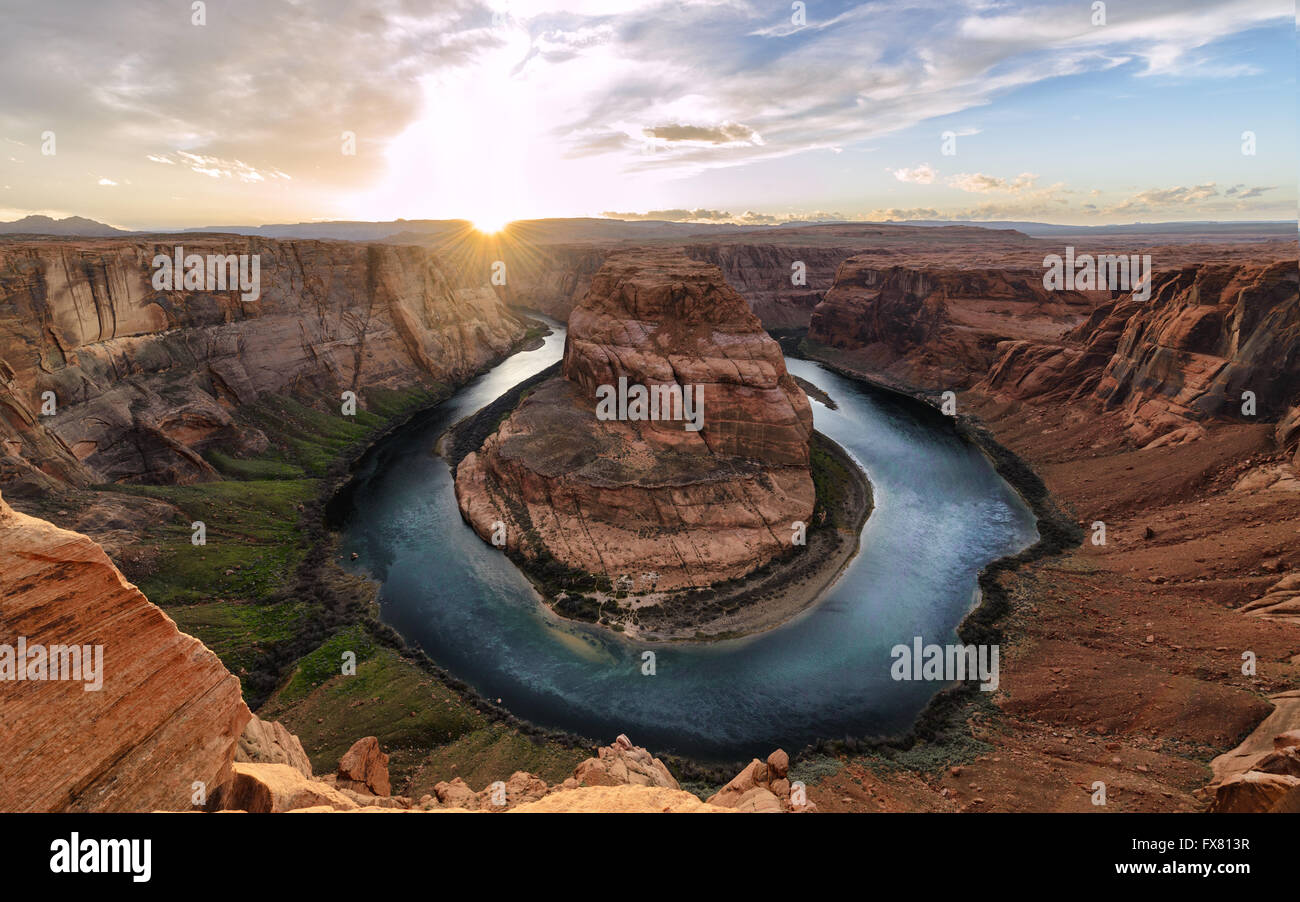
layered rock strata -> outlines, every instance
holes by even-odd
[[[813,416],[806,397],[786,371],[781,351],[717,268],[664,250],[611,255],[570,320],[562,376],[539,385],[480,448],[460,461],[455,482],[462,515],[484,539],[503,538],[507,548],[537,560],[551,557],[573,568],[607,577],[616,587],[634,593],[703,586],[742,576],[791,547],[791,525],[812,515],[815,497],[808,461]],[[621,385],[672,389],[702,400],[700,428],[694,432],[684,419],[597,419],[597,403],[602,389]]]
[[[1205,421],[1276,422],[1278,442],[1287,449],[1300,442],[1295,403],[1300,397],[1300,298],[1294,261],[1269,264],[1206,264],[1155,275],[1150,300],[1142,301],[1127,295],[1099,307],[1087,320],[1056,342],[1009,341],[998,345],[999,358],[978,387],[987,394],[1022,400],[1088,400],[1121,414],[1135,443],[1143,446],[1188,440],[1202,435]]]
[[[100,547],[85,537],[11,510],[0,498],[0,736],[0,811],[90,811],[193,810],[198,786],[200,805],[229,781],[238,738],[251,716],[241,697],[239,682],[201,642],[178,631],[174,623],[121,576]],[[27,679],[17,679],[16,666],[24,666]]]
[[[364,391],[461,380],[510,349],[526,330],[487,287],[456,287],[430,251],[415,247],[369,246],[350,243],[188,235],[146,240],[17,241],[0,244],[0,481],[85,484],[114,481],[189,482],[214,476],[201,452],[218,439],[252,451],[265,447],[266,437],[237,425],[232,413],[263,394],[300,390],[335,399],[345,390]],[[257,291],[187,289],[177,274],[177,290],[154,288],[155,256],[173,257],[178,246],[203,258],[241,254],[259,259]]]
[[[1084,320],[1098,304],[1111,297],[1107,292],[1049,291],[1042,286],[1042,270],[998,268],[973,269],[936,265],[882,265],[873,257],[852,257],[840,265],[835,282],[811,316],[809,339],[829,347],[856,351],[867,367],[913,385],[942,381],[950,389],[969,388],[997,359],[997,343],[1013,336],[1028,340],[1053,338]]]

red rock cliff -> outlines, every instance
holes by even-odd
[[[812,417],[807,399],[786,371],[781,353],[740,297],[713,267],[670,252],[652,251],[610,256],[570,321],[562,378],[545,382],[531,393],[481,449],[460,462],[455,483],[462,513],[481,536],[489,539],[497,522],[506,524],[506,546],[533,557],[545,552],[570,566],[630,582],[633,591],[701,586],[744,575],[789,547],[792,521],[807,521],[815,502],[808,462]],[[595,414],[597,387],[616,384],[621,375],[632,384],[675,384],[704,393],[703,429],[685,430],[681,421],[600,421]]]
[[[205,443],[232,430],[231,409],[298,384],[335,396],[344,389],[408,387],[422,381],[462,379],[509,348],[525,332],[521,322],[506,311],[489,288],[453,288],[433,254],[421,248],[313,241],[280,241],[232,236],[178,236],[155,240],[18,241],[0,244],[0,480],[48,477],[78,484],[108,481],[191,481],[212,475],[200,454]],[[189,254],[260,254],[260,297],[244,301],[239,291],[158,291],[152,286],[152,262],[156,254],[171,255],[178,244]],[[42,392],[53,391],[58,405],[56,416],[40,416]]]

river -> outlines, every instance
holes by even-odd
[[[500,552],[482,541],[460,518],[448,464],[431,451],[443,430],[562,357],[564,326],[553,323],[542,348],[516,354],[377,444],[357,466],[343,523],[344,566],[380,581],[381,617],[445,669],[524,719],[607,743],[621,732],[653,750],[724,762],[764,756],[779,745],[792,752],[817,739],[890,734],[906,730],[942,684],[892,680],[890,648],[918,637],[940,644],[956,641],[955,628],[976,601],[976,574],[988,562],[1028,546],[1038,537],[1033,515],[980,451],[955,435],[950,422],[925,405],[847,379],[806,360],[787,359],[789,370],[827,391],[838,410],[812,400],[816,428],[840,444],[868,474],[876,506],[862,532],[860,550],[821,601],[784,625],[759,635],[707,644],[642,644],[594,626],[561,620],[541,605],[528,580]],[[646,650],[654,651],[654,675],[643,674]]]

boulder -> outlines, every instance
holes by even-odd
[[[359,792],[368,792],[377,796],[387,796],[391,794],[388,769],[389,756],[381,751],[377,737],[370,736],[358,740],[344,755],[339,764],[337,772],[338,785]]]
[[[449,781],[438,782],[433,789],[433,796],[445,807],[472,810],[477,810],[479,802],[477,794],[458,776]]]
[[[264,721],[254,715],[246,726],[239,739],[234,761],[249,763],[274,763],[291,765],[309,779],[313,776],[310,760],[302,746],[301,741],[278,721]]]
[[[1237,813],[1268,812],[1290,792],[1300,787],[1300,776],[1268,773],[1254,770],[1228,777],[1217,788],[1210,811],[1216,813]]]
[[[252,813],[275,813],[326,806],[331,810],[346,811],[357,809],[359,805],[339,791],[325,783],[307,778],[298,769],[286,764],[237,763],[233,764],[234,779],[219,800],[221,808],[229,810],[240,810]]]

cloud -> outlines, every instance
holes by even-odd
[[[176,151],[171,153],[157,154],[148,154],[146,158],[156,163],[185,166],[194,172],[214,178],[232,178],[245,183],[263,182],[269,179],[291,179],[289,175],[275,168],[269,168],[260,170],[237,159],[230,160],[210,155],[195,154],[184,151]]]
[[[1145,190],[1109,207],[1108,211],[1117,214],[1137,214],[1175,207],[1181,207],[1204,201],[1219,196],[1220,193],[1214,182],[1195,186],[1177,186],[1166,188],[1154,188]]]
[[[961,173],[950,177],[947,181],[948,186],[964,191],[974,193],[985,193],[1000,192],[1021,193],[1033,188],[1038,176],[1030,173],[1023,173],[1012,179],[1006,179],[981,173]]]
[[[441,0],[434,6],[405,0],[370,0],[366,3],[226,0],[203,28],[189,25],[188,3],[113,5],[94,0],[25,5],[0,28],[0,130],[18,164],[41,174],[11,179],[14,207],[67,209],[125,222],[177,222],[178,211],[199,220],[230,212],[259,221],[360,214],[350,203],[387,179],[399,201],[450,215],[439,192],[411,190],[408,174],[431,164],[429,148],[453,142],[479,150],[509,143],[540,163],[506,194],[549,194],[538,200],[582,210],[740,204],[755,183],[734,177],[723,194],[697,198],[663,188],[700,173],[810,154],[810,181],[851,180],[809,153],[853,149],[918,125],[971,121],[976,110],[1060,78],[1119,71],[1193,78],[1247,76],[1251,66],[1218,64],[1211,43],[1264,26],[1294,28],[1295,8],[1281,0],[1159,0],[1111,6],[1110,24],[1091,27],[1088,4],[1072,0],[913,0],[808,6],[807,26],[793,31],[789,5],[733,0]],[[978,172],[953,176],[956,190],[1048,206],[1059,202],[1036,186]],[[85,173],[112,171],[120,186],[95,209],[82,209]],[[34,149],[46,128],[58,129],[58,158],[40,159]],[[925,185],[924,165],[889,171],[900,181]],[[1257,202],[1264,186],[1208,200]],[[358,136],[355,156],[339,152],[344,130]],[[438,106],[449,97],[468,98],[450,116]],[[395,160],[395,147],[413,134],[408,156]],[[137,204],[130,217],[108,202]],[[792,195],[768,200],[779,210]],[[809,204],[849,203],[820,197]]]
[[[914,168],[904,168],[892,170],[893,176],[899,181],[920,184],[932,184],[939,173],[926,162]]]
[[[106,177],[100,177],[97,183],[99,186],[110,187],[116,187],[118,183]]]
[[[669,209],[667,210],[653,210],[642,213],[605,211],[600,215],[606,218],[625,220],[642,221],[714,222],[730,221],[733,215],[729,212],[704,209],[689,210],[685,209]]]
[[[1265,192],[1276,190],[1276,186],[1262,186],[1248,187],[1243,184],[1238,184],[1225,189],[1223,193],[1226,196],[1233,197],[1239,200],[1252,199],[1262,196]]]
[[[726,122],[716,126],[701,126],[681,124],[672,124],[647,128],[642,131],[646,137],[662,140],[670,143],[683,142],[693,142],[717,145],[742,143],[755,144],[763,144],[762,139],[754,130],[742,124],[733,122]]]

